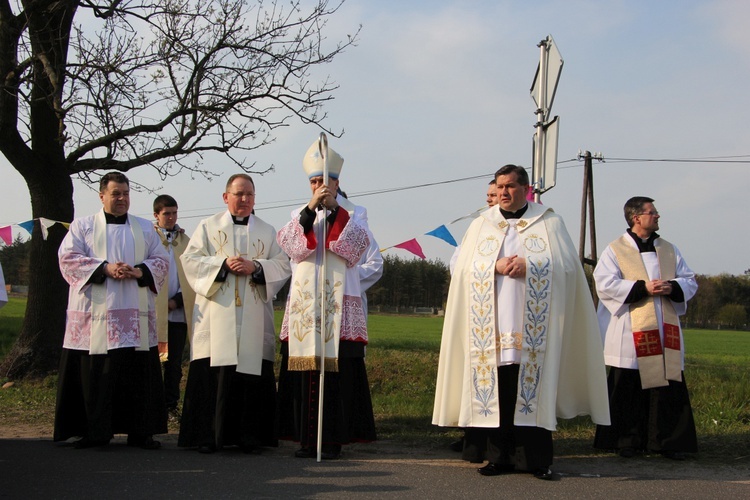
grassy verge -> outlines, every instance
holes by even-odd
[[[430,424],[443,318],[374,315],[369,318],[371,342],[367,349],[367,365],[379,438],[408,446],[441,447],[460,436],[460,430],[438,428]],[[729,463],[750,457],[750,372],[746,369],[750,358],[750,332],[686,330],[685,337],[687,355],[685,371],[699,436],[699,461]],[[37,425],[52,429],[55,393],[55,376],[39,381],[17,381],[13,387],[0,391],[0,420],[4,426]],[[555,437],[555,453],[559,456],[595,453],[591,447],[595,430],[587,416],[560,422]],[[0,311],[0,357],[9,348],[19,327],[25,303],[12,298],[10,303]],[[277,311],[277,324],[281,319],[281,312]],[[177,428],[172,424],[171,431],[176,432]]]

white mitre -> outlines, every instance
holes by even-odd
[[[320,139],[317,139],[308,149],[303,159],[303,168],[308,176],[308,178],[323,176],[324,166],[320,151],[319,143]],[[335,151],[328,146],[328,174],[330,178],[338,179],[343,165],[344,159]]]

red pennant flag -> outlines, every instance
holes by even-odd
[[[401,248],[406,250],[416,255],[422,259],[427,259],[423,252],[421,247],[416,239],[412,239],[399,244],[393,246],[397,248]]]
[[[6,245],[10,246],[13,242],[11,226],[10,225],[6,226],[0,227],[0,238],[4,241]]]

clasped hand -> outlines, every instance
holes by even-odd
[[[496,261],[495,269],[498,274],[504,275],[513,278],[525,278],[526,272],[526,265],[525,258],[514,255],[507,257],[503,257]]]
[[[672,285],[669,281],[657,279],[657,280],[646,281],[646,286],[648,294],[652,296],[659,295],[667,295],[671,294],[672,290]]]
[[[244,276],[253,274],[255,272],[256,268],[254,261],[246,259],[237,255],[232,257],[228,257],[225,262],[226,267],[229,272],[236,275],[242,275]]]
[[[106,276],[117,280],[134,279],[139,279],[143,277],[143,273],[141,269],[129,265],[123,262],[119,262],[115,263],[107,263],[104,270]]]

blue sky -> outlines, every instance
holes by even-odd
[[[509,162],[530,166],[535,106],[528,92],[539,60],[538,42],[551,33],[565,62],[551,115],[561,116],[557,184],[541,200],[562,215],[577,246],[580,221],[583,162],[575,160],[579,149],[603,153],[605,163],[594,162],[594,188],[599,252],[625,229],[621,206],[631,195],[651,196],[662,215],[660,234],[677,245],[695,272],[741,274],[750,267],[747,191],[750,186],[750,163],[616,161],[623,159],[688,159],[725,157],[750,162],[750,143],[746,118],[750,102],[746,88],[750,78],[750,49],[745,34],[750,5],[742,1],[456,1],[404,2],[348,0],[329,24],[328,39],[333,42],[363,25],[359,43],[333,62],[317,70],[320,76],[330,75],[341,87],[326,109],[330,128],[346,131],[341,139],[330,138],[330,145],[346,159],[340,182],[355,202],[368,207],[370,225],[382,248],[416,237],[429,258],[449,259],[453,247],[424,233],[483,206],[486,183],[497,168]],[[291,206],[305,202],[310,194],[301,166],[302,155],[320,132],[312,126],[295,123],[277,133],[275,143],[253,154],[258,166],[275,165],[275,172],[256,178],[258,215],[279,228],[288,220]],[[145,166],[129,173],[130,178],[177,197],[182,225],[191,231],[201,218],[223,209],[221,194],[226,177],[234,172],[229,163],[217,157],[209,167],[223,174],[212,182],[182,176],[163,182]],[[28,194],[21,176],[0,158],[0,226],[31,218]],[[76,214],[84,215],[100,208],[97,195],[76,180]],[[487,177],[358,198],[359,193],[472,177]],[[151,193],[133,193],[131,213],[151,218]],[[469,222],[447,225],[459,242]],[[405,251],[394,249],[387,252],[409,258]]]

